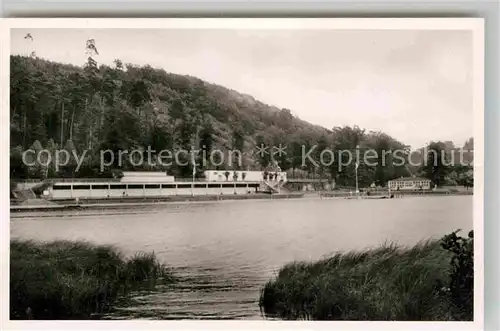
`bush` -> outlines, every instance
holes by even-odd
[[[447,289],[449,293],[453,307],[454,313],[461,320],[473,320],[474,281],[473,236],[473,231],[470,231],[467,238],[456,236],[460,229],[442,238],[441,247],[453,254],[450,263],[450,270],[449,285]]]
[[[338,253],[330,257],[313,263],[299,262],[290,263],[282,268],[275,279],[269,281],[261,291],[259,306],[266,316],[288,319],[339,320],[374,320],[429,321],[471,320],[473,313],[473,235],[471,231],[468,238],[459,238],[455,232],[437,241],[430,241],[418,244],[411,248],[388,245],[375,249],[370,249],[359,252]]]
[[[146,287],[152,289],[158,280],[170,281],[171,278],[167,268],[159,263],[153,254],[140,254],[130,259],[125,259],[117,250],[110,246],[97,246],[83,242],[58,241],[50,243],[37,243],[30,241],[11,241],[10,282],[10,319],[87,319],[106,312],[116,298],[127,294],[133,289],[139,287]]]
[[[388,245],[375,249],[371,249],[360,252],[339,253],[329,258],[313,263],[298,262],[287,265],[281,269],[276,279],[267,283],[261,293],[260,302],[261,309],[268,316],[286,319],[339,320],[450,320],[448,303],[440,289],[447,280],[447,275],[441,271],[451,255],[439,247],[439,242],[429,241],[410,248]]]

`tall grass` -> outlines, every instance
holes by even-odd
[[[472,312],[457,315],[454,310],[455,304],[449,294],[450,274],[450,261],[454,254],[443,247],[441,241],[427,241],[418,244],[411,248],[392,245],[357,252],[339,253],[314,263],[298,262],[291,263],[283,267],[274,279],[268,282],[261,291],[260,302],[261,309],[265,315],[285,319],[342,320],[418,321],[466,319],[472,319]]]
[[[112,246],[98,246],[83,242],[58,241],[47,243],[13,240],[10,246],[10,319],[87,319],[106,312],[117,297],[128,294],[132,289],[139,287],[153,288],[158,281],[172,281],[169,270],[163,265],[158,262],[154,254],[138,254],[131,258],[127,259]]]

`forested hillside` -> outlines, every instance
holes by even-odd
[[[87,65],[80,67],[52,62],[35,57],[11,56],[10,128],[11,132],[11,176],[17,178],[109,176],[112,169],[131,170],[164,170],[177,177],[190,177],[193,169],[188,155],[181,156],[185,162],[168,166],[135,165],[127,159],[120,165],[115,164],[100,172],[99,151],[109,149],[116,153],[120,150],[147,149],[150,145],[152,150],[203,149],[208,156],[212,150],[237,150],[243,152],[242,163],[214,165],[214,160],[206,159],[205,166],[196,168],[199,177],[204,169],[264,169],[272,163],[272,156],[256,154],[256,146],[276,146],[282,145],[286,150],[273,158],[283,170],[288,170],[295,175],[333,177],[341,185],[352,185],[354,181],[354,163],[339,170],[337,158],[327,166],[303,163],[303,153],[316,145],[311,155],[318,161],[323,149],[341,150],[372,149],[376,151],[402,149],[408,155],[409,151],[404,144],[382,132],[369,132],[357,127],[339,127],[328,129],[308,123],[294,116],[290,110],[264,104],[247,95],[191,77],[172,74],[149,66],[139,67],[115,60],[115,67],[99,66],[90,57]],[[83,166],[76,173],[74,161],[57,171],[53,166],[29,168],[23,165],[21,157],[23,151],[30,147],[36,150],[45,149],[54,150],[61,148],[79,153],[88,150]],[[361,184],[366,185],[375,182],[382,185],[391,178],[413,174],[406,165],[394,167],[388,155],[384,166],[369,166],[361,163],[358,170]],[[384,156],[379,155],[377,160],[381,161]]]
[[[291,115],[289,110],[268,106],[249,97],[222,87],[206,83],[196,78],[171,74],[148,67],[123,66],[118,62],[116,67],[82,68],[50,62],[44,60],[13,56],[11,62],[11,146],[29,147],[37,140],[42,146],[68,144],[77,149],[130,149],[149,146],[156,150],[180,148],[190,149],[195,144],[211,149],[236,149],[250,152],[257,141],[271,143],[275,141],[284,144],[293,139],[301,142],[307,140],[314,141],[327,132],[324,128],[314,126]],[[256,159],[246,152],[245,167],[255,168]],[[183,169],[171,169],[178,172]]]

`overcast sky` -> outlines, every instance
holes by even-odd
[[[37,56],[54,61],[81,65],[86,61],[85,49],[86,39],[94,38],[100,55],[95,58],[100,64],[111,64],[117,57],[124,62],[161,68],[174,73],[191,75],[253,96],[260,101],[282,108],[289,108],[296,115],[305,120],[328,128],[345,125],[357,125],[368,130],[381,130],[417,149],[430,140],[451,140],[460,146],[473,134],[472,33],[467,31],[381,31],[317,30],[299,31],[273,30],[131,30],[109,29],[104,30],[50,29],[12,30],[11,50],[13,54],[28,54],[35,50]],[[33,37],[33,42],[23,38],[29,32]]]

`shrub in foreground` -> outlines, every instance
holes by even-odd
[[[128,294],[132,289],[139,287],[146,287],[151,288],[159,281],[170,281],[171,277],[167,268],[158,262],[154,254],[139,254],[129,259],[125,259],[116,249],[110,246],[98,246],[83,242],[58,241],[49,243],[38,243],[30,241],[20,241],[16,240],[11,242],[10,253],[10,319],[86,319],[101,314],[107,310],[112,302],[119,296]]]
[[[418,244],[412,248],[389,245],[360,252],[339,253],[314,263],[298,262],[290,263],[282,268],[275,279],[268,282],[261,291],[260,302],[261,309],[266,316],[286,319],[343,320],[388,320],[411,321],[469,319],[466,310],[472,315],[471,308],[466,308],[451,297],[455,284],[449,280],[457,277],[450,263],[457,253],[443,248],[444,241],[429,241]],[[455,313],[457,305],[462,308],[460,314]],[[469,276],[464,276],[466,284],[470,280]],[[461,297],[467,296],[462,292]]]
[[[464,320],[473,320],[474,278],[474,271],[473,250],[474,246],[473,239],[473,231],[470,231],[467,237],[463,237],[457,236],[458,230],[444,237],[441,242],[441,246],[453,254],[450,263],[450,271],[449,284],[447,290],[449,293],[452,304],[453,314],[457,319]]]

